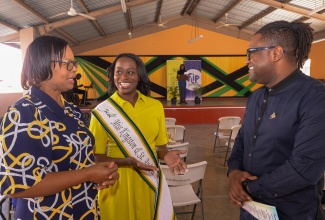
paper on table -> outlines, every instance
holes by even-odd
[[[278,213],[277,215],[276,207],[267,205],[262,203],[260,203],[253,201],[247,201],[249,202],[244,202],[244,204],[242,208],[244,209],[252,215],[259,220],[279,220]]]

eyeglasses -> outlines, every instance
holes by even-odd
[[[246,52],[248,62],[251,58],[251,53],[258,51],[266,50],[275,48],[277,46],[269,46],[267,47],[262,47],[252,48],[248,48]]]
[[[75,61],[71,60],[67,59],[69,60],[62,60],[61,63],[62,63],[66,64],[68,72],[69,70],[70,72],[73,68],[74,67],[78,68],[79,62],[80,61]],[[59,62],[61,61],[50,61],[53,62]]]

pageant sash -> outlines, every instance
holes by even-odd
[[[114,140],[123,153],[125,157],[134,157],[144,163],[152,166],[159,167],[159,164],[155,155],[141,132],[138,128],[122,109],[111,99],[109,98],[97,106],[92,112],[93,114],[101,124],[106,131]],[[160,172],[154,171],[150,171],[136,170],[141,177],[149,186],[154,191],[156,195],[154,220],[171,220],[176,219],[173,208],[169,190],[166,180],[161,170]]]

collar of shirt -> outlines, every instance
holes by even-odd
[[[292,82],[293,82],[295,78],[296,78],[300,75],[303,74],[301,70],[299,69],[294,70],[291,74],[275,85],[273,87],[269,88],[265,86],[266,90],[268,91],[268,95],[270,95],[278,91],[279,91],[284,88]]]
[[[65,109],[64,109],[55,102],[55,100],[43,91],[36,87],[31,87],[29,94],[30,94],[32,98],[34,98],[39,101],[40,101],[42,105],[44,105],[49,108],[52,112],[60,118],[62,119],[63,118],[66,116],[64,112]]]
[[[124,104],[129,103],[129,102],[125,100],[118,95],[118,91],[115,91],[111,97],[119,106],[123,106]],[[136,102],[136,103],[140,101],[145,102],[143,103],[147,104],[147,97],[140,92],[141,91],[136,90],[136,91],[138,94],[138,98]]]

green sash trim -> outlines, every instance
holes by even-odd
[[[131,156],[146,164],[159,167],[158,159],[156,157],[145,138],[139,129],[123,110],[115,101],[109,98],[97,106],[92,112],[99,122],[110,136],[111,136],[126,158]],[[156,194],[155,211],[153,219],[170,220],[175,219],[175,214],[173,208],[168,186],[162,171],[158,172],[154,171],[150,171],[136,170],[140,176]]]

